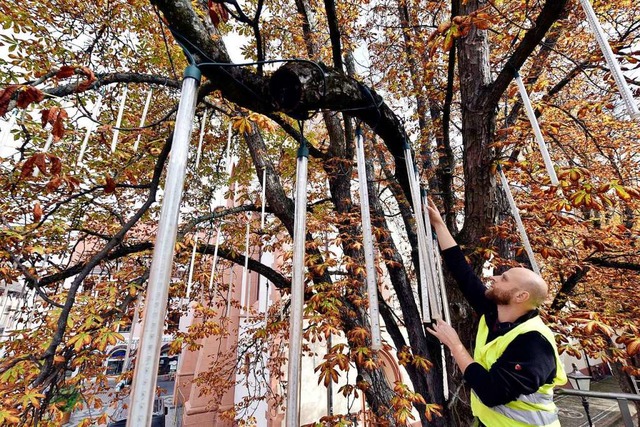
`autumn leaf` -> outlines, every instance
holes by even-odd
[[[57,157],[52,155],[48,155],[50,163],[50,175],[59,175],[62,169],[62,164],[61,159]]]
[[[114,192],[116,188],[116,182],[112,177],[107,175],[106,177],[105,175],[105,186],[104,191],[106,194],[110,194]]]
[[[218,28],[221,23],[227,22],[229,18],[229,14],[228,10],[224,4],[212,0],[208,0],[208,7],[209,15],[214,26]]]
[[[30,86],[24,86],[18,91],[18,95],[16,103],[17,107],[25,109],[24,108],[28,107],[32,103],[36,102],[41,102],[44,98],[44,93],[38,89],[34,87]]]
[[[62,66],[56,74],[55,77],[59,79],[62,79],[67,78],[74,75],[75,73],[75,67],[73,66]]]
[[[36,202],[33,209],[33,220],[35,223],[40,222],[41,218],[42,218],[43,212],[42,208],[39,202]]]
[[[65,129],[64,126],[64,120],[68,117],[68,113],[63,109],[59,107],[55,106],[41,111],[41,120],[43,128],[48,124],[52,124],[52,133],[54,141],[59,141],[64,134]]]
[[[19,85],[9,85],[4,88],[0,93],[0,116],[4,116],[7,113],[9,104],[14,94],[21,86]]]
[[[7,424],[16,424],[20,423],[20,418],[15,415],[16,411],[11,409],[5,408],[0,408],[0,426]]]

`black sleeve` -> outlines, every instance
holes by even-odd
[[[491,367],[489,371],[483,368],[479,363],[475,362],[468,366],[464,373],[464,377],[478,397],[484,404],[490,407],[507,403],[516,400],[518,396],[530,394],[538,390],[543,384],[551,382],[555,376],[556,366],[553,348],[546,338],[536,331],[531,331],[516,337],[508,346],[505,351]]]
[[[487,299],[485,295],[486,288],[482,282],[476,275],[468,264],[460,247],[457,245],[442,251],[442,257],[448,269],[456,281],[461,291],[474,310],[481,315],[495,310],[495,303]]]

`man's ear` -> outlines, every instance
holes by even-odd
[[[515,301],[519,303],[523,303],[529,300],[530,298],[530,294],[528,291],[524,290],[521,290],[517,292],[515,296]]]

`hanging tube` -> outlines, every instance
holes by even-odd
[[[213,287],[216,267],[218,256],[218,252],[220,241],[220,225],[218,225],[216,232],[216,239],[212,263],[211,273],[209,283],[209,291],[211,291]]]
[[[11,135],[11,129],[15,126],[17,119],[17,111],[14,111],[10,116],[6,126],[0,133],[0,148],[1,148],[7,144]]]
[[[198,167],[200,162],[201,157],[202,147],[204,137],[204,133],[206,122],[206,120],[208,111],[205,107],[205,110],[202,119],[199,137],[199,142],[198,142],[195,166],[196,171]]]
[[[266,166],[263,166],[262,180],[262,184],[261,203],[262,203],[261,210],[261,230],[263,230],[265,225],[265,219],[266,197]]]
[[[193,248],[190,260],[190,264],[189,268],[188,277],[187,287],[185,297],[188,307],[193,280],[193,276],[195,264],[195,259],[197,250],[197,246],[198,236],[195,234],[194,239]]]
[[[141,118],[139,126],[141,129],[145,124],[145,123],[149,108],[152,97],[153,90],[154,89],[150,88],[146,99],[145,104]],[[141,133],[139,133],[134,144],[134,145],[133,149],[136,153],[141,139]]]
[[[428,287],[429,296],[431,303],[431,315],[433,319],[442,319],[446,308],[443,303],[442,288],[439,283],[434,245],[433,238],[433,234],[430,221],[428,214],[428,202],[426,190],[421,189],[422,212],[425,225],[425,240],[427,251]]]
[[[586,14],[588,22],[593,32],[616,83],[627,110],[632,119],[640,119],[640,112],[636,104],[632,93],[626,81],[619,64],[609,44],[608,39],[600,24],[589,0],[579,0]]]
[[[129,416],[126,427],[146,427],[151,425],[151,417],[155,395],[155,389],[166,313],[169,283],[171,278],[180,204],[182,195],[193,119],[197,100],[197,90],[200,82],[201,74],[196,66],[188,66],[185,71],[182,86],[181,97],[177,114],[171,149],[159,223],[148,285],[146,310],[138,357],[135,369]]]
[[[124,109],[126,104],[126,100],[128,91],[128,86],[125,85],[122,95],[118,114],[113,135],[111,146],[111,152],[113,153],[115,152],[119,134],[119,129],[121,125]]]
[[[405,159],[405,164],[407,171],[408,179],[410,186],[411,195],[413,202],[414,217],[417,225],[416,230],[418,245],[418,262],[420,285],[420,292],[422,303],[422,319],[423,323],[429,323],[432,321],[430,313],[428,295],[428,283],[426,266],[427,254],[425,238],[426,237],[421,206],[420,192],[419,192],[415,168],[409,144],[406,140],[404,145]]]
[[[515,79],[528,117],[532,127],[548,173],[549,174],[552,185],[557,186],[559,182],[545,142],[529,97],[523,82],[518,72],[515,72]]]
[[[77,165],[81,164],[86,151],[87,145],[91,134],[95,129],[97,123],[93,122],[98,120],[102,106],[102,95],[99,95],[92,109],[91,116],[93,121],[88,124],[86,130],[85,136],[82,143],[76,164]]]
[[[535,259],[529,240],[514,199],[512,195],[507,181],[502,168],[498,167],[502,186],[508,199],[513,216],[516,222],[519,233],[529,259],[533,270],[540,275],[540,271]]]
[[[360,127],[356,129],[357,163],[359,182],[362,232],[363,232],[363,247],[365,259],[366,277],[369,307],[369,312],[371,327],[371,346],[372,350],[377,351],[382,347],[381,340],[380,323],[378,301],[378,289],[377,285],[371,222],[368,189],[368,179],[366,171],[363,137]]]
[[[247,217],[246,231],[245,246],[245,257],[242,275],[241,287],[241,304],[240,311],[242,315],[242,311],[243,312],[248,315],[249,311],[248,304],[249,300],[248,291],[248,269],[250,237],[250,221]]]
[[[304,267],[306,232],[307,177],[308,156],[309,152],[306,144],[302,143],[298,151],[294,226],[293,249],[292,281],[291,290],[289,350],[288,365],[288,383],[285,427],[300,427],[300,408],[299,404],[300,396],[302,332],[303,324],[304,284]]]

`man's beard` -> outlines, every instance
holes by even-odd
[[[494,302],[498,305],[507,305],[510,303],[511,297],[518,291],[514,289],[510,290],[501,290],[494,288],[496,287],[491,287],[485,292],[485,296],[490,300]]]

